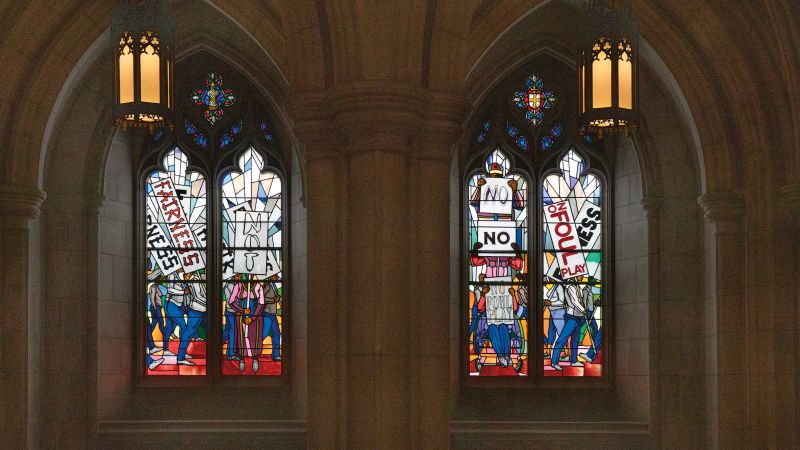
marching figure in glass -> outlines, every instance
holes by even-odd
[[[264,325],[261,338],[262,343],[270,335],[272,339],[272,351],[271,353],[273,361],[280,361],[281,357],[280,353],[281,347],[281,333],[278,321],[277,314],[278,305],[280,301],[280,296],[275,283],[279,278],[277,274],[270,277],[264,284],[263,292],[265,301],[264,312]]]
[[[264,325],[263,313],[265,308],[265,298],[262,284],[253,280],[241,280],[234,286],[229,303],[236,314],[234,325],[234,345],[235,351],[239,357],[239,372],[245,372],[245,357],[251,358],[253,372],[258,372],[259,366],[258,358],[262,350],[262,336]]]

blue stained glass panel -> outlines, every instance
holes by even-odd
[[[197,127],[186,119],[185,120],[185,129],[187,133],[191,136],[195,143],[205,149],[208,145],[208,142],[206,136],[198,131]]]
[[[240,120],[231,127],[231,129],[220,138],[219,145],[220,148],[224,148],[235,140],[236,136],[240,133],[244,125],[242,120]]]
[[[259,128],[262,132],[266,141],[268,142],[272,142],[274,141],[274,137],[272,132],[269,126],[266,121],[262,121],[259,126]]]
[[[528,150],[529,148],[528,141],[526,137],[520,135],[517,139],[516,143],[520,148],[524,150]]]
[[[512,125],[508,122],[507,123],[507,131],[510,137],[516,137],[518,134],[519,133],[517,128]]]
[[[553,142],[552,137],[548,135],[548,136],[543,137],[542,140],[541,144],[542,150],[546,150],[548,149],[552,146]]]

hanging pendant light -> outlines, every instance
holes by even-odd
[[[579,23],[578,44],[579,112],[579,125],[602,137],[604,133],[623,131],[627,133],[636,125],[638,118],[638,28],[629,3],[611,0],[610,5],[602,0],[589,0],[584,5],[583,13]]]
[[[173,27],[168,0],[145,0],[143,1],[119,1],[113,13],[111,30],[115,72],[114,104],[113,113],[115,123],[125,130],[129,127],[142,127],[152,131],[157,128],[171,125],[171,114],[173,107],[173,84],[172,75],[174,59],[173,42]]]

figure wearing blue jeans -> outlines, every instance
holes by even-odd
[[[223,337],[224,343],[227,343],[226,356],[228,360],[237,359],[234,350],[235,341],[234,330],[235,313],[233,311],[229,311],[226,307],[225,316],[225,327],[223,331]]]
[[[180,339],[180,343],[177,355],[178,364],[195,365],[186,359],[188,346],[193,337],[195,337],[197,330],[203,319],[204,312],[193,310],[195,309],[188,308],[186,313],[188,319],[185,328],[181,328]]]
[[[495,352],[497,355],[499,365],[506,368],[510,363],[510,348],[511,344],[509,328],[507,324],[502,323],[500,324],[489,324],[488,329],[489,339]]]
[[[551,347],[555,344],[556,340],[562,333],[565,321],[564,292],[563,287],[557,285],[553,287],[553,290],[547,299],[544,300],[544,304],[549,310],[550,314],[548,330],[544,342],[545,346]],[[550,357],[546,353],[545,358]]]
[[[555,343],[551,356],[551,366],[556,370],[560,371],[562,369],[558,362],[561,351],[565,346],[568,339],[570,340],[570,361],[572,367],[581,367],[584,365],[577,360],[577,352],[581,326],[584,320],[586,310],[582,302],[583,298],[581,289],[575,284],[570,284],[565,287],[566,299],[566,305],[564,317],[564,325]]]
[[[165,355],[172,355],[173,353],[168,350],[169,339],[176,327],[180,327],[182,337],[187,326],[184,316],[183,306],[182,302],[177,304],[172,296],[166,303],[165,311],[166,315],[165,320],[165,328],[163,334],[163,346]]]
[[[579,355],[591,363],[596,357],[598,352],[602,347],[602,331],[594,318],[596,310],[590,312],[588,317],[589,327],[589,332],[591,333],[592,345],[587,353],[582,353]]]
[[[550,317],[548,331],[545,341],[545,345],[553,345],[558,337],[562,332],[565,319],[565,311],[563,307],[557,307],[549,304],[550,313]]]
[[[187,319],[185,329],[181,329],[179,350],[177,356],[178,364],[189,365],[195,365],[191,362],[186,360],[188,346],[192,339],[197,337],[197,331],[200,325],[204,323],[206,307],[206,299],[204,285],[197,283],[191,283],[186,286],[190,292],[190,296],[185,297],[187,303],[185,307]],[[195,280],[199,280],[198,276],[194,273],[191,279]]]
[[[281,335],[279,326],[276,314],[264,313],[264,327],[262,333],[262,341],[268,336],[272,335],[272,359],[276,361],[281,359],[280,353]]]
[[[597,318],[600,314],[600,307],[601,303],[600,299],[594,300],[591,287],[587,284],[582,291],[582,298],[586,311],[588,326],[587,330],[590,334],[591,342],[591,347],[587,353],[581,353],[580,356],[590,363],[595,359],[599,350],[602,349],[602,330],[598,323]]]
[[[572,366],[579,367],[583,365],[577,361],[577,348],[583,316],[575,316],[568,314],[564,314],[565,322],[561,333],[556,340],[554,348],[551,354],[551,366],[557,370],[563,370],[558,363],[558,358],[568,339],[570,340],[570,361]]]
[[[151,320],[148,324],[147,345],[149,354],[154,353],[156,349],[153,337],[153,331],[158,327],[163,335],[165,332],[165,327],[164,318],[162,312],[161,292],[156,284],[152,283],[148,291],[148,309],[151,315]]]
[[[262,343],[267,336],[272,336],[272,351],[271,355],[273,360],[277,361],[281,360],[280,351],[281,347],[281,333],[277,315],[277,305],[280,299],[275,283],[278,279],[278,275],[273,275],[266,284],[264,291],[264,314],[263,312],[264,324],[261,339]]]

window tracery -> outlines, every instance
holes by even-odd
[[[467,374],[471,378],[522,377],[533,380],[549,377],[601,377],[605,375],[605,354],[602,336],[609,313],[604,280],[606,230],[604,189],[609,178],[598,138],[577,126],[576,75],[573,70],[549,55],[541,55],[529,65],[511,75],[495,89],[480,108],[467,161],[463,199],[465,224],[463,269]],[[488,125],[502,123],[500,129]]]
[[[138,290],[144,306],[142,373],[150,379],[165,375],[258,376],[279,376],[283,374],[286,298],[284,260],[288,257],[286,203],[287,187],[278,139],[267,114],[249,93],[253,90],[234,73],[228,72],[223,86],[222,69],[204,73],[204,89],[195,89],[197,77],[176,82],[176,92],[184,91],[184,98],[176,106],[176,121],[183,126],[157,132],[141,160],[140,220],[141,279]],[[186,73],[200,74],[196,69]]]

